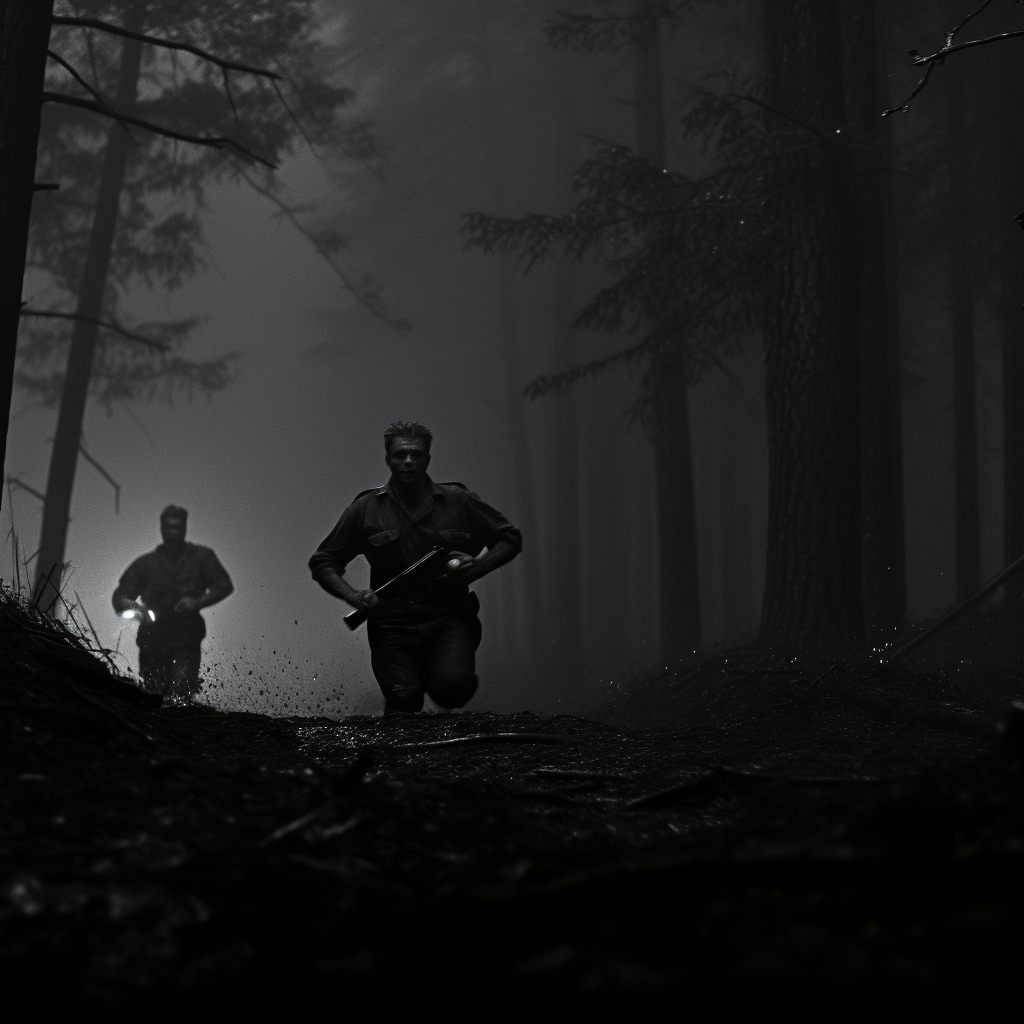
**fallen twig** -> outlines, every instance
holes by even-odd
[[[539,790],[515,787],[505,787],[503,791],[512,796],[543,802],[574,805],[578,806],[588,804],[618,804],[618,798],[607,796],[596,795],[590,788],[568,792],[549,790]]]
[[[301,829],[312,823],[324,810],[324,806],[318,806],[317,808],[282,826],[270,835],[256,844],[257,848],[263,849],[292,833]]]
[[[546,734],[511,732],[499,732],[497,733],[480,733],[440,740],[397,744],[383,744],[371,749],[384,750],[403,750],[408,751],[487,742],[511,742],[561,744],[563,739]]]
[[[539,778],[604,781],[629,781],[632,777],[623,773],[599,772],[572,769],[538,768],[528,774]]]
[[[883,664],[888,664],[913,650],[980,603],[986,597],[1002,585],[1013,575],[1024,567],[1024,556],[1021,556],[1007,566],[974,594],[957,605],[920,634],[887,651],[881,660]]]
[[[336,837],[346,833],[355,827],[362,820],[359,814],[353,816],[347,821],[330,826],[322,831],[319,835],[319,839],[324,839]]]
[[[880,784],[886,780],[874,777],[860,776],[800,776],[723,767],[719,767],[698,774],[678,783],[628,801],[623,805],[625,809],[656,806],[684,796],[690,796],[700,792],[716,783],[731,779],[739,781],[827,787],[847,785]]]

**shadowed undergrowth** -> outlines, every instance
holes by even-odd
[[[724,653],[675,678],[652,679],[606,706],[601,722],[565,716],[465,714],[331,720],[218,713],[204,706],[166,707],[118,678],[61,625],[39,620],[8,596],[0,604],[0,743],[0,969],[7,977],[76,999],[134,1003],[152,1000],[292,1001],[296,992],[386,991],[393,1002],[451,981],[458,996],[486,993],[655,1000],[679,992],[692,1003],[750,986],[792,985],[872,992],[895,985],[927,991],[998,976],[1008,967],[1020,918],[1021,774],[1016,727],[983,699],[959,693],[951,672],[871,671],[849,664],[765,669]]]

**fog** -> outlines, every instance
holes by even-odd
[[[284,714],[377,714],[384,705],[370,670],[365,631],[349,632],[340,621],[346,609],[311,580],[305,562],[357,492],[386,482],[382,433],[391,420],[418,420],[434,431],[432,478],[463,482],[526,529],[525,543],[537,556],[543,619],[576,614],[581,630],[581,664],[565,670],[555,628],[543,642],[529,631],[530,563],[525,556],[477,584],[484,628],[475,711],[587,712],[613,687],[661,665],[652,451],[643,426],[629,422],[638,376],[621,369],[574,385],[569,397],[522,398],[535,507],[525,511],[513,479],[515,444],[508,405],[536,375],[557,370],[567,311],[555,266],[541,265],[525,277],[512,261],[467,248],[459,229],[464,212],[564,212],[569,195],[565,170],[589,154],[592,136],[633,144],[628,59],[617,53],[571,54],[547,46],[542,29],[559,4],[334,0],[323,5],[325,29],[342,42],[341,76],[387,152],[378,172],[303,146],[279,168],[289,204],[305,208],[305,224],[331,224],[347,237],[341,263],[354,280],[372,274],[390,310],[411,325],[398,332],[355,302],[305,237],[244,184],[225,183],[209,190],[204,217],[210,266],[175,293],[141,289],[128,302],[140,319],[200,315],[190,353],[239,352],[237,381],[210,397],[87,409],[83,440],[121,487],[118,512],[111,487],[90,464],[79,461],[68,542],[67,600],[79,602],[102,643],[137,670],[134,628],[113,615],[109,596],[129,561],[159,543],[158,512],[170,502],[189,509],[188,540],[212,547],[234,580],[235,594],[207,612],[202,699],[218,707]],[[764,582],[768,475],[761,342],[752,336],[690,389],[703,641],[708,646],[756,634]],[[912,270],[901,277],[901,339],[908,381],[903,404],[908,593],[912,618],[932,614],[953,600],[951,355],[942,262],[907,247]],[[759,24],[748,3],[711,4],[664,39],[670,167],[696,167],[705,156],[684,149],[673,126],[696,89],[728,71],[740,78],[757,73]],[[991,312],[979,301],[977,320],[982,569],[986,577],[1003,565],[998,336]],[[561,563],[552,519],[562,511],[558,453],[568,442],[558,408],[568,401],[577,451],[580,582],[576,608],[567,612],[550,567]],[[43,490],[55,412],[15,392],[5,472]],[[13,488],[1,514],[28,556],[36,547],[41,509],[35,496]],[[905,161],[934,120],[939,96],[927,96],[895,129]],[[621,347],[624,339],[580,334],[570,342],[576,362]],[[933,199],[900,180],[903,219],[935,217]],[[901,58],[912,26],[893,31],[893,92],[913,81]],[[586,262],[573,268],[571,294],[576,306],[604,279]],[[507,379],[508,308],[519,348],[519,380]],[[485,44],[492,70],[490,93],[481,71]],[[10,551],[3,552],[0,576],[13,578]],[[350,566],[349,577],[366,582],[362,559]]]

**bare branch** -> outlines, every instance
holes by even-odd
[[[115,112],[101,104],[65,94],[46,91],[42,92],[42,102],[56,102],[89,110],[145,129],[165,137],[218,149],[233,148],[248,157],[272,169],[276,169],[276,165],[252,152],[234,140],[226,137],[216,136],[197,136],[175,131],[135,117]]]
[[[296,216],[296,211],[285,203],[270,190],[261,186],[239,167],[237,172],[254,190],[274,204],[279,210],[292,224],[314,247],[318,253],[330,266],[344,287],[362,306],[397,332],[401,333],[411,329],[407,321],[390,313],[376,295],[370,294],[350,279],[334,260],[331,254],[315,235],[306,229]]]
[[[882,113],[882,117],[888,117],[895,113],[906,113],[909,109],[912,102],[923,90],[926,86],[937,64],[931,64],[927,68],[924,74],[908,97],[899,105],[895,107],[887,109]]]
[[[191,44],[168,40],[129,30],[92,18],[53,16],[52,25],[76,26],[95,29],[115,35],[140,41],[168,49],[189,52],[226,70],[234,70],[268,78],[272,80],[281,80],[282,76],[265,69],[226,60]]]
[[[946,37],[946,46],[950,46],[959,32],[963,30],[969,22],[983,13],[985,9],[991,5],[992,0],[984,0],[976,10],[969,14],[948,33]]]
[[[995,34],[990,36],[955,44],[955,38],[967,24],[982,13],[991,4],[992,0],[984,0],[979,7],[947,33],[943,47],[934,53],[923,57],[915,50],[911,50],[912,66],[926,68],[925,72],[909,96],[898,106],[885,110],[881,116],[887,117],[895,113],[906,113],[912,102],[926,87],[935,68],[944,62],[946,57],[955,52],[1012,38],[1024,37],[1024,29]]]
[[[20,315],[39,317],[65,319],[95,324],[137,342],[159,351],[166,352],[170,350],[170,346],[131,332],[112,322],[82,316],[78,314],[49,311],[44,311],[23,307]]]
[[[609,356],[586,363],[555,374],[538,376],[529,382],[523,390],[524,396],[532,400],[550,393],[560,393],[579,380],[594,376],[618,366],[639,360],[647,353],[648,346],[645,340],[618,351]]]
[[[312,153],[319,159],[321,158],[314,147],[312,142],[305,130],[285,99],[285,98],[278,84],[275,80],[272,84],[274,90],[279,100],[293,122]]]
[[[227,69],[222,69],[223,83],[225,92],[230,104],[237,132],[241,135],[242,130],[233,94],[230,86],[229,73]]]
[[[115,118],[129,137],[135,142],[134,138],[124,123],[112,109],[101,94],[86,81],[69,62],[65,61],[60,55],[48,49],[47,54],[64,68],[105,108],[109,116]]]
[[[105,106],[109,106],[103,96],[84,79],[84,78],[71,64],[58,54],[51,50],[47,50],[47,56],[53,59],[72,75],[73,78],[77,81],[99,102]]]
[[[114,488],[115,494],[115,514],[119,514],[119,498],[121,487],[97,460],[88,453],[83,444],[79,441],[79,452],[107,481]]]
[[[46,495],[22,481],[20,478],[9,476],[5,479],[9,488],[16,487],[23,490],[45,503]]]
[[[948,45],[935,53],[927,56],[914,56],[912,62],[913,66],[921,66],[944,60],[947,55],[967,49],[1008,39],[1024,36],[1024,29],[1019,29],[968,41],[953,45]]]

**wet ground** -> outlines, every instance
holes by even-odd
[[[147,1006],[194,1002],[301,1007],[316,994],[374,993],[391,1005],[406,998],[624,1000],[632,1006],[672,999],[726,1001],[767,990],[863,997],[897,989],[919,997],[967,989],[988,997],[1019,969],[1024,778],[1021,727],[1002,700],[1015,684],[1008,668],[989,680],[998,699],[958,686],[956,673],[838,662],[794,663],[746,649],[618,692],[596,719],[470,713],[331,721],[220,713],[204,706],[164,707],[112,675],[57,627],[32,621],[6,601],[0,635],[0,974],[50,996]]]

